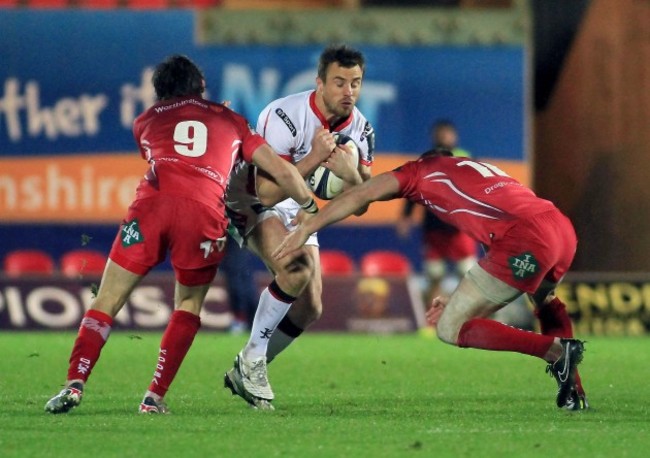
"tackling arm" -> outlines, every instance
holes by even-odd
[[[336,145],[332,134],[327,130],[323,128],[319,128],[314,134],[312,141],[311,152],[300,161],[295,164],[298,174],[305,178],[311,174],[330,154]],[[276,176],[268,173],[261,172],[257,174],[256,184],[258,196],[265,196],[259,198],[263,205],[268,206],[272,206],[290,196],[286,192],[281,186]]]
[[[270,146],[264,144],[255,150],[252,156],[253,164],[273,179],[266,180],[275,182],[273,186],[265,188],[258,186],[258,196],[263,205],[273,205],[272,200],[277,197],[278,193],[290,197],[299,203],[304,207],[314,201],[310,190],[296,168],[276,154]]]
[[[288,234],[273,254],[276,259],[280,259],[301,247],[310,235],[326,226],[343,219],[373,202],[393,199],[399,194],[399,182],[391,172],[386,172],[370,179],[364,183],[354,187],[335,198],[313,217],[307,218],[292,232]]]

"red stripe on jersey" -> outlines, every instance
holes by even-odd
[[[360,158],[359,163],[365,166],[371,166],[373,162],[371,161],[365,160]]]
[[[264,122],[262,136],[266,138],[266,131],[270,115],[271,111],[270,109],[267,113],[267,115]]]

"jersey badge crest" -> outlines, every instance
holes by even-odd
[[[124,223],[122,227],[121,240],[122,246],[126,248],[138,243],[141,243],[145,240],[140,230],[137,219],[132,220]]]
[[[516,256],[509,257],[508,261],[514,277],[517,280],[525,279],[538,273],[539,267],[538,262],[531,252],[526,252]]]

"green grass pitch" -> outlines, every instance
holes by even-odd
[[[173,414],[165,416],[141,416],[136,409],[151,377],[161,334],[114,332],[89,382],[81,406],[66,415],[50,415],[42,411],[46,400],[61,388],[74,333],[5,333],[0,334],[0,457],[86,456],[153,457],[231,456],[252,457],[390,457],[394,456],[477,457],[593,457],[650,456],[649,338],[590,338],[581,370],[593,410],[581,413],[563,412],[554,406],[555,382],[544,373],[544,362],[520,355],[454,348],[418,335],[384,336],[307,334],[270,366],[270,377],[276,393],[276,412],[253,411],[222,387],[222,376],[245,341],[244,337],[200,332],[166,399]]]

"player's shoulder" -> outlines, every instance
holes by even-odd
[[[265,111],[273,110],[274,111],[282,111],[288,114],[294,114],[306,111],[309,106],[309,101],[310,95],[315,91],[311,90],[307,91],[291,94],[274,100],[268,104],[264,110]]]
[[[357,106],[354,106],[353,111],[353,115],[354,121],[360,124],[364,125],[369,122],[368,120],[362,112]]]
[[[415,160],[409,162],[409,170],[416,172],[425,174],[434,173],[443,174],[448,176],[456,167],[459,161],[468,158],[459,158],[451,156],[443,156],[432,154],[427,154],[428,152],[423,154]]]
[[[306,127],[309,117],[307,113],[309,109],[309,103],[310,95],[315,91],[311,90],[298,93],[291,94],[273,101],[267,105],[261,113],[259,119],[263,121],[265,127],[269,122],[274,123],[284,124],[293,138],[297,137]],[[276,132],[288,132],[281,129],[277,129]]]
[[[221,109],[225,108],[223,105],[215,103],[198,96],[189,96],[185,97],[182,97],[159,101],[152,105],[135,119],[144,119],[157,116],[158,115],[167,115],[171,116],[180,115],[184,115],[187,111],[196,109],[203,110],[214,110],[217,106]]]

